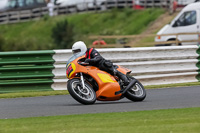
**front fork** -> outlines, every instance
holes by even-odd
[[[88,87],[85,87],[84,78],[82,73],[80,73],[81,86],[82,87],[77,89],[79,89],[79,93],[80,91],[83,95],[87,95],[86,96],[90,94],[90,89],[89,91]]]
[[[85,88],[85,85],[83,75],[84,74],[80,73],[81,83],[81,87],[84,88]]]

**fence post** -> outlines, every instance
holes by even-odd
[[[54,16],[57,16],[58,14],[58,6],[54,6]]]
[[[41,18],[43,16],[43,12],[42,7],[38,8],[40,9],[40,14],[39,18]]]
[[[198,33],[198,46],[200,46],[200,33]]]
[[[6,19],[6,24],[10,23],[9,22],[9,12],[7,12]]]
[[[176,46],[178,46],[178,34],[176,34]]]
[[[127,0],[125,0],[125,6],[126,8],[129,7],[129,4]]]
[[[98,11],[97,7],[98,9],[97,4],[97,0],[94,0],[93,3],[95,9],[94,9],[96,13]]]
[[[66,6],[65,9],[66,14],[68,14],[69,10],[68,6]]]
[[[107,10],[108,6],[108,0],[106,0],[106,4],[105,5]]]
[[[135,11],[136,5],[136,1],[133,1],[132,3],[132,7]]]
[[[115,8],[117,8],[118,4],[118,0],[115,0]]]
[[[20,11],[17,11],[18,19],[17,17],[17,22],[21,22],[20,21],[21,14]]]
[[[33,11],[32,10],[34,9],[31,9],[30,12],[30,20],[32,20],[33,15]]]
[[[155,8],[155,2],[156,1],[152,0],[152,7]]]
[[[169,7],[169,14],[172,15],[173,13],[173,1],[175,0],[170,0]]]

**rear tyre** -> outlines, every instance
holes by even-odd
[[[91,85],[87,82],[85,82],[85,88],[82,88],[81,85],[80,79],[72,79],[68,81],[67,87],[70,94],[75,100],[81,103],[86,105],[90,104],[94,104],[96,100],[96,94]]]
[[[136,80],[136,82],[134,86],[125,93],[125,97],[130,100],[133,101],[143,101],[144,100],[146,96],[146,92],[143,86],[139,81],[135,79]],[[129,78],[128,76],[129,80],[130,80],[134,79],[134,78],[130,76]]]

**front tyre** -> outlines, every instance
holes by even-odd
[[[135,85],[126,92],[125,95],[126,98],[132,101],[143,101],[144,100],[146,96],[146,92],[143,86],[139,81],[135,79],[136,81]],[[135,78],[133,78],[133,77],[129,77],[130,80]]]
[[[68,91],[73,98],[77,101],[81,103],[86,105],[90,104],[94,104],[96,100],[96,94],[91,85],[87,82],[85,82],[85,88],[82,88],[81,85],[80,79],[72,79],[70,80],[69,80],[67,85]]]

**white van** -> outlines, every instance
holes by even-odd
[[[183,6],[187,5],[191,3],[193,3],[197,0],[177,0],[179,6]]]
[[[181,12],[172,20],[170,24],[165,25],[157,34],[157,37],[155,38],[155,42],[171,41],[176,40],[176,36],[175,35],[165,36],[161,36],[159,35],[166,34],[170,34],[185,33],[189,33],[200,32],[200,2],[198,2],[190,4],[183,8]],[[178,38],[179,41],[185,41],[194,40],[198,40],[199,37],[198,34],[194,34],[196,35],[179,35]],[[188,42],[190,43],[183,42],[178,45],[193,44],[198,44],[198,42],[192,42],[194,43]]]

